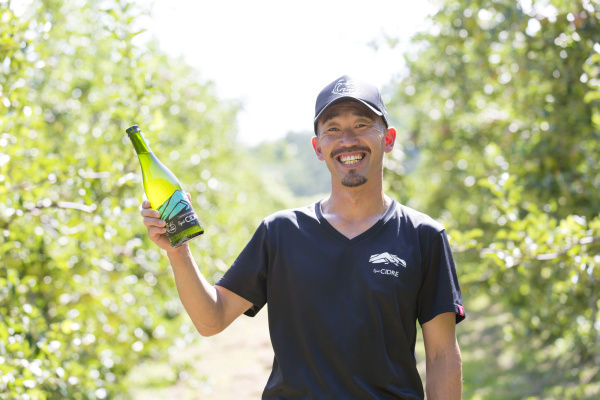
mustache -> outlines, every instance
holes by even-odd
[[[369,148],[365,146],[355,146],[348,148],[344,148],[333,150],[330,155],[331,158],[335,158],[341,154],[348,153],[357,152],[361,151],[370,154],[371,152],[370,148]]]

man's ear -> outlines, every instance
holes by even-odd
[[[391,127],[387,129],[385,136],[385,146],[384,151],[387,153],[392,151],[393,150],[396,138],[396,132],[395,128]]]
[[[318,137],[316,137],[316,136],[312,138],[312,145],[316,155],[319,160],[324,161],[324,158],[321,149],[320,143]]]

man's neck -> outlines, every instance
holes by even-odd
[[[375,191],[371,188],[345,188],[341,190],[333,190],[330,196],[321,202],[321,211],[330,224],[347,237],[352,238],[365,231],[372,226],[385,214],[391,203],[391,199],[384,194],[382,190]]]

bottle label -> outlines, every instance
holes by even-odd
[[[166,233],[169,238],[195,225],[200,225],[199,220],[188,199],[182,191],[176,190],[166,202],[157,209],[161,215],[161,219],[165,220],[167,232]]]

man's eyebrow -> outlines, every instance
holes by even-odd
[[[337,117],[338,115],[339,117],[339,112],[333,112],[335,113],[330,113],[325,115],[324,120],[321,122],[324,124],[328,121]]]
[[[333,113],[326,114],[323,119],[322,124],[325,124],[326,122],[339,116],[341,114],[338,112],[331,112]],[[363,112],[356,110],[357,111],[352,111],[352,115],[358,117],[360,117],[372,119],[369,115]]]

